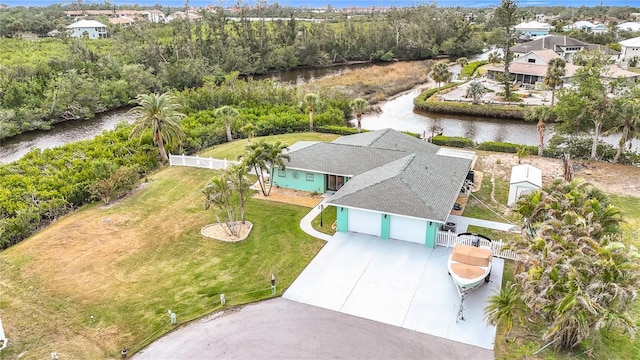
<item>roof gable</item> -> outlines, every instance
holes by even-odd
[[[424,153],[414,153],[390,163],[360,174],[349,181],[329,199],[328,203],[333,205],[360,208],[386,213],[395,214],[427,219],[432,221],[445,222],[449,215],[452,207],[463,184],[471,164],[471,159],[456,158]]]
[[[525,53],[536,50],[550,49],[557,52],[566,47],[584,47],[589,44],[567,36],[553,36],[547,36],[528,42],[511,47],[511,51],[515,53]]]
[[[635,37],[637,38],[633,38],[625,40],[619,42],[620,45],[624,47],[639,47],[640,45],[640,37]]]
[[[372,148],[413,152],[416,151],[431,153],[435,153],[439,150],[439,146],[430,143],[425,141],[392,129],[384,129],[375,131],[340,137],[332,142],[338,144],[360,146],[364,146]]]

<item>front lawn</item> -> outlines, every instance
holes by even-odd
[[[119,357],[121,348],[127,348],[134,352],[173,328],[170,324],[168,309],[177,314],[178,323],[183,323],[220,309],[220,294],[226,294],[227,306],[236,305],[271,297],[270,284],[271,273],[277,276],[278,295],[284,291],[325,243],[313,238],[301,231],[298,225],[300,219],[308,212],[307,208],[253,199],[247,203],[247,219],[255,225],[247,241],[227,243],[204,238],[199,234],[202,226],[216,221],[211,213],[203,209],[203,198],[199,191],[216,172],[210,170],[178,167],[165,169],[149,177],[144,187],[131,196],[107,208],[94,204],[65,217],[30,238],[0,254],[0,310],[6,334],[11,340],[7,349],[2,351],[3,358],[47,359],[54,350],[62,358],[94,359]]]
[[[326,206],[322,211],[316,218],[312,220],[312,227],[316,230],[325,234],[334,235],[336,231],[332,226],[336,220],[337,216],[336,206]],[[322,225],[320,224],[322,219]]]

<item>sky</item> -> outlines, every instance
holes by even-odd
[[[330,5],[337,8],[352,7],[366,7],[370,6],[389,7],[394,6],[401,7],[414,5],[418,3],[431,3],[427,1],[401,0],[391,1],[387,0],[279,0],[278,3],[284,6],[305,7],[314,7],[318,8]],[[590,7],[602,4],[606,6],[633,6],[640,7],[640,0],[556,0],[552,1],[540,0],[521,0],[517,2],[519,7],[534,6],[586,6]],[[109,3],[116,5],[138,4],[142,6],[151,6],[157,4],[167,7],[183,7],[186,0],[110,0]],[[498,5],[499,0],[441,0],[436,3],[441,6],[482,7],[490,7]],[[48,6],[54,4],[70,4],[73,0],[0,0],[0,4],[6,4],[10,6]],[[223,0],[189,0],[190,6],[202,7],[210,5],[218,5]],[[93,3],[104,3],[104,0],[83,0],[84,4]],[[224,0],[224,6],[234,5],[237,1]],[[277,1],[266,0],[271,5]],[[256,2],[252,0],[246,2],[251,4]]]

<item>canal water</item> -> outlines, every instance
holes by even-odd
[[[362,117],[362,128],[370,130],[389,128],[423,134],[428,137],[439,132],[447,136],[463,136],[476,142],[499,141],[530,145],[538,145],[538,134],[535,124],[516,120],[483,118],[466,116],[433,114],[413,110],[413,99],[420,94],[421,87],[415,89],[408,91],[381,104],[381,112],[377,114],[367,114]],[[71,142],[93,138],[103,131],[112,129],[121,121],[132,122],[134,116],[127,114],[127,109],[120,109],[101,114],[90,120],[78,120],[58,124],[50,131],[35,131],[0,141],[0,163],[6,163],[17,160],[33,148],[43,149],[57,147]],[[337,75],[355,67],[378,66],[367,64],[358,64],[345,66],[314,69],[299,69],[269,74],[268,76],[276,80],[291,83],[309,82],[323,77]],[[603,139],[607,142],[617,146],[618,137],[612,136]],[[637,152],[640,147],[640,140],[634,140],[633,147]],[[545,139],[550,139],[553,129],[549,125]]]

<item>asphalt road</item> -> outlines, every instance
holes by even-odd
[[[182,326],[136,354],[132,357],[137,360],[154,359],[362,359],[494,359],[492,351],[349,315],[280,298],[276,298],[215,314]]]

